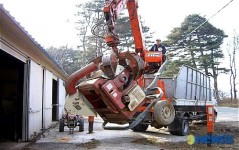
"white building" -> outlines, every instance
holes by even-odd
[[[54,62],[46,52],[20,25],[10,14],[9,12],[4,9],[2,5],[0,5],[0,139],[5,139],[27,141],[33,138],[38,133],[42,132],[42,129],[48,128],[51,125],[52,121],[57,121],[62,115],[64,107],[65,93],[64,82],[68,75]]]

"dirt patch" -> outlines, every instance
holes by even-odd
[[[217,135],[220,134],[230,134],[236,136],[238,138],[239,129],[238,124],[239,122],[217,122],[216,124],[215,122],[214,129],[214,133],[212,133]],[[207,132],[206,124],[205,123],[195,122],[197,123],[193,123],[190,127],[190,134],[205,135]]]
[[[57,141],[65,143],[69,142],[71,139],[70,137],[61,137],[57,139]]]
[[[80,147],[80,148],[93,149],[98,147],[101,143],[101,141],[94,139],[92,139],[92,141],[84,143],[83,143],[76,145]]]
[[[156,145],[162,148],[163,149],[216,149],[238,149],[239,147],[239,127],[234,125],[239,123],[237,122],[227,122],[226,124],[224,123],[216,123],[215,126],[213,135],[232,135],[233,137],[234,143],[232,144],[212,144],[212,147],[208,147],[207,144],[196,144],[190,145],[186,142],[162,142],[158,140],[158,139],[154,137],[150,138],[143,138],[132,141],[132,143],[135,143],[145,145]],[[207,129],[204,123],[193,123],[190,127],[190,134],[197,136],[200,136],[207,135]]]
[[[134,143],[146,145],[157,144],[157,139],[155,138],[140,138],[142,139],[137,139],[132,141],[132,143]]]

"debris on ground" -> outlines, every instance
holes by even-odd
[[[80,147],[79,148],[93,149],[98,147],[101,143],[101,141],[94,139],[93,139],[89,142],[83,143],[76,145]]]

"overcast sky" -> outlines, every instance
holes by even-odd
[[[9,11],[12,16],[19,22],[39,44],[46,48],[51,46],[58,47],[66,45],[75,49],[79,43],[79,39],[77,37],[77,32],[75,29],[75,23],[76,19],[74,15],[77,11],[75,5],[88,0],[0,0],[0,3],[3,4],[4,8]],[[149,26],[155,33],[155,38],[160,38],[164,40],[173,28],[179,26],[186,16],[190,14],[196,13],[207,18],[211,17],[215,13],[231,0],[139,0],[139,12],[148,27]],[[225,46],[233,36],[233,30],[236,30],[239,34],[239,0],[232,0],[234,1],[209,21],[211,23],[216,27],[222,29],[229,36],[225,42]],[[219,88],[228,91],[229,87],[225,85],[225,81],[229,82],[228,76],[222,75],[219,78]],[[228,67],[228,62],[226,58],[224,65]],[[222,79],[224,82],[220,82]]]

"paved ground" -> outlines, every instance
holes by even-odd
[[[66,126],[65,128],[66,132],[60,133],[58,131],[58,127],[55,128],[50,130],[49,132],[45,134],[45,138],[42,138],[36,142],[39,143],[51,142],[56,143],[60,142],[73,143],[83,143],[91,141],[93,139],[101,140],[106,139],[118,138],[119,137],[136,139],[134,138],[146,138],[154,136],[159,137],[157,138],[161,141],[169,142],[167,141],[176,141],[174,142],[181,141],[185,141],[185,137],[179,137],[176,139],[173,138],[176,136],[171,136],[167,131],[166,129],[157,129],[150,127],[148,128],[147,132],[139,133],[141,132],[134,132],[130,130],[116,131],[108,130],[104,130],[101,126],[103,122],[104,121],[100,118],[96,118],[95,120],[94,127],[94,133],[92,134],[88,134],[87,131],[88,127],[85,127],[86,132],[77,132],[78,127],[77,129],[76,127],[74,134],[69,134],[69,130]]]
[[[151,127],[145,132],[140,133],[138,132],[134,132],[130,130],[122,131],[117,131],[103,130],[101,126],[103,122],[101,118],[96,118],[94,125],[94,134],[87,134],[87,131],[83,132],[74,132],[74,134],[69,134],[69,131],[66,126],[64,133],[59,133],[57,127],[48,131],[43,137],[36,142],[37,147],[33,147],[31,148],[44,149],[49,148],[61,150],[59,149],[95,149],[93,148],[102,149],[126,149],[124,148],[131,149],[160,149],[159,145],[151,144],[146,143],[155,143],[182,142],[186,143],[186,136],[174,136],[169,134],[166,129],[156,129]],[[226,123],[226,124],[230,122],[230,125],[236,126],[238,127],[239,116],[238,113],[239,108],[218,107],[218,117],[217,122],[222,123]],[[87,130],[87,127],[84,129]],[[86,126],[89,124],[85,124]]]
[[[19,143],[8,141],[1,140],[0,145],[0,150],[17,150],[22,149],[30,144],[30,142],[19,142]]]
[[[58,127],[53,128],[46,132],[41,138],[31,145],[25,147],[24,150],[38,150],[55,149],[59,150],[68,149],[154,149],[167,148],[167,149],[174,148],[178,148],[167,143],[183,143],[178,146],[185,146],[187,137],[185,136],[174,136],[169,134],[166,129],[157,129],[149,127],[149,129],[145,132],[140,133],[129,130],[123,131],[115,131],[105,130],[100,126],[103,122],[101,118],[96,118],[94,125],[94,134],[87,134],[88,127],[87,129],[88,124],[86,123],[84,132],[77,132],[78,128],[76,128],[74,134],[69,134],[69,131],[67,127],[65,127],[66,132],[60,133]],[[218,116],[217,123],[218,127],[223,126],[220,128],[229,127],[227,125],[234,126],[234,130],[227,130],[233,132],[238,132],[239,114],[238,115],[239,108],[218,107]],[[201,132],[201,127],[205,128],[205,124],[200,126],[191,126],[192,134],[196,134]],[[221,129],[219,129],[219,133],[221,133]],[[168,147],[165,145],[169,145]]]
[[[170,135],[165,129],[156,130],[155,128],[150,128],[145,132],[140,133],[138,132],[134,132],[130,130],[120,131],[104,130],[101,126],[103,122],[101,118],[96,118],[94,125],[94,134],[87,134],[87,126],[84,132],[79,132],[75,131],[74,134],[69,134],[69,130],[66,126],[65,129],[66,131],[62,133],[58,132],[58,127],[52,129],[48,131],[50,132],[45,133],[44,138],[39,139],[36,143],[43,149],[48,148],[51,148],[52,145],[49,147],[45,143],[53,143],[54,149],[57,144],[61,144],[65,145],[56,149],[63,149],[67,148],[68,149],[87,148],[91,147],[95,145],[95,148],[100,149],[125,149],[126,147],[130,149],[157,149],[160,147],[149,145],[143,145],[139,143],[133,143],[140,139],[151,139],[155,141],[165,142],[169,142],[173,141],[175,142],[186,141],[186,137],[182,136],[181,137],[175,136]]]
[[[239,121],[239,108],[235,108],[223,107],[217,107],[218,115],[217,122],[233,121]]]

